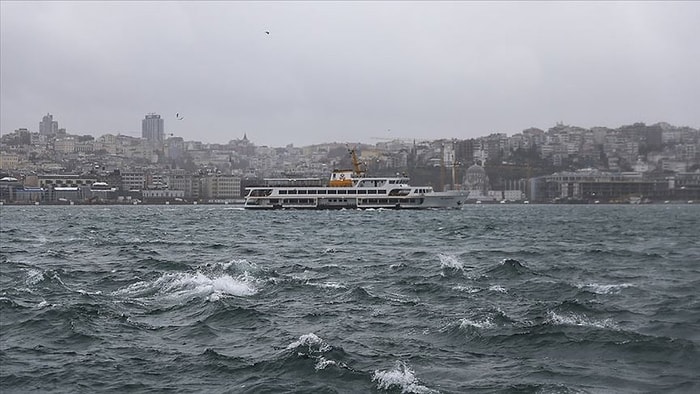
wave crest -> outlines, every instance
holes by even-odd
[[[113,294],[119,296],[129,296],[138,298],[151,297],[162,297],[178,299],[203,298],[209,301],[215,301],[226,295],[235,296],[248,296],[256,294],[257,290],[254,284],[254,280],[246,273],[235,278],[227,274],[216,276],[209,276],[199,272],[194,273],[167,273],[152,281],[143,281],[137,282],[125,288],[117,290]]]
[[[399,361],[393,369],[386,371],[382,371],[378,370],[373,373],[372,382],[376,382],[379,390],[383,390],[400,389],[402,393],[436,393],[438,392],[422,385],[420,385],[418,380],[415,376],[414,371],[407,366],[404,362]]]
[[[295,341],[288,345],[286,349],[295,349],[299,347],[305,346],[310,349],[316,349],[321,352],[325,352],[330,350],[330,346],[323,341],[320,337],[313,333],[302,335]]]
[[[610,319],[597,320],[591,319],[584,315],[574,313],[560,314],[550,311],[547,316],[547,322],[551,324],[562,325],[588,327],[592,327],[604,329],[618,329],[614,322]]]
[[[464,267],[463,263],[456,257],[452,255],[448,255],[440,253],[438,257],[440,261],[440,268],[444,270],[445,269],[458,270],[463,271]]]
[[[605,284],[590,283],[586,284],[581,284],[575,285],[580,289],[598,294],[618,294],[622,289],[632,287],[633,285],[629,283],[613,284]]]

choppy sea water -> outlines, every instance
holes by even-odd
[[[471,205],[460,211],[246,211],[228,206],[0,206],[0,391],[5,392],[281,392],[502,393],[697,392],[700,385],[700,206],[672,205],[629,206]]]

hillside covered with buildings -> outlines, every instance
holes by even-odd
[[[602,203],[700,201],[700,139],[698,130],[664,123],[624,125],[614,129],[599,127],[589,129],[562,124],[544,130],[531,128],[510,136],[499,132],[478,138],[439,140],[380,140],[375,142],[341,141],[302,147],[289,146],[283,147],[256,146],[246,135],[226,143],[208,144],[184,139],[165,132],[164,121],[158,114],[147,114],[142,121],[141,138],[122,134],[78,135],[61,128],[48,113],[39,123],[38,132],[23,127],[0,137],[0,202],[5,204],[20,203],[225,203],[241,200],[247,186],[258,184],[264,178],[326,177],[335,168],[351,168],[348,148],[355,149],[369,174],[382,175],[404,173],[410,176],[414,184],[427,184],[439,189],[468,189],[473,202]]]

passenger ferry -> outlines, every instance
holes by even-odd
[[[263,186],[247,188],[244,205],[246,209],[400,209],[461,208],[468,196],[468,191],[454,190],[455,191],[435,192],[431,186],[411,186],[407,177],[400,176],[390,177],[365,177],[357,161],[354,150],[351,150],[354,170],[333,170],[329,181],[325,186],[320,179],[266,179]]]

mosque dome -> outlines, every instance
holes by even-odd
[[[465,189],[471,191],[470,195],[479,195],[486,194],[488,189],[489,183],[488,177],[484,168],[476,164],[474,164],[467,169],[464,176],[464,180],[463,184]]]
[[[466,172],[467,175],[481,175],[485,176],[486,174],[484,168],[476,164],[474,164],[467,169]]]

